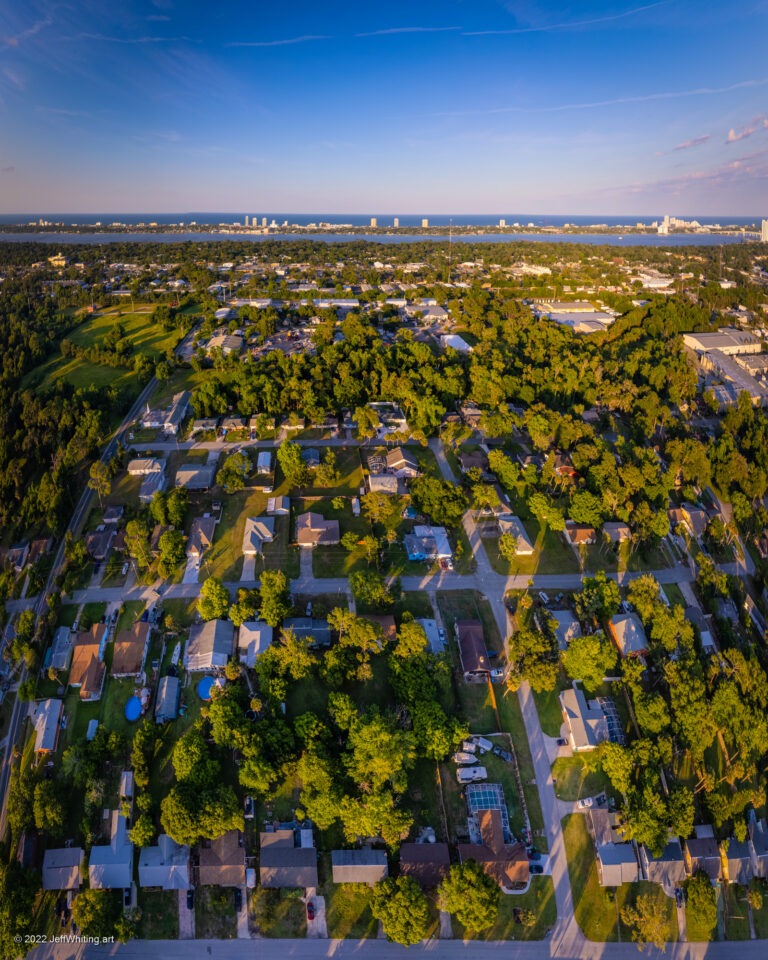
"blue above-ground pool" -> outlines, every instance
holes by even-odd
[[[142,707],[140,698],[134,695],[135,696],[130,697],[125,706],[125,715],[127,720],[132,721],[138,720],[141,714]]]
[[[197,686],[197,693],[201,700],[208,701],[211,699],[211,691],[215,681],[213,677],[209,676],[204,676],[199,682]]]

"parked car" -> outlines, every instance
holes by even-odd
[[[128,573],[129,565],[128,561],[127,561],[123,564],[122,568],[121,575],[124,576]]]
[[[445,632],[443,628],[439,628],[438,632],[439,636],[439,638],[444,644],[445,640]]]
[[[187,891],[187,899],[186,897],[187,909],[192,910],[194,906],[194,889],[190,887]]]
[[[132,892],[130,887],[124,889],[123,893],[124,895],[124,906],[129,908],[131,904]]]
[[[505,673],[504,668],[493,668],[490,672],[490,676],[492,680],[498,680],[503,678]]]
[[[579,809],[590,809],[593,805],[593,799],[590,797],[579,799],[577,805]]]
[[[309,901],[306,906],[307,918],[309,921],[314,920],[315,916],[315,910],[313,902]]]
[[[511,753],[496,745],[492,749],[492,753],[499,758],[507,762],[512,762],[513,758]]]
[[[252,820],[254,817],[254,804],[253,797],[247,795],[244,800],[244,818],[247,820]]]
[[[240,887],[236,887],[234,890],[234,902],[235,910],[238,914],[241,911],[243,902],[242,891]]]
[[[531,874],[543,874],[544,869],[543,865],[534,863],[529,866]]]
[[[557,739],[557,745],[560,746],[568,746],[568,740],[562,737]]]
[[[534,849],[528,852],[528,857],[530,861],[541,861],[541,853]]]
[[[148,615],[148,610],[145,609],[142,614],[141,617],[141,622],[147,622],[149,614]]]
[[[676,903],[678,908],[682,908],[683,904],[683,894],[681,889],[678,886],[675,890],[675,895]]]

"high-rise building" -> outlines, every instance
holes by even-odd
[[[370,222],[370,227],[375,228],[377,227],[377,218],[375,217],[371,217]]]
[[[426,228],[429,226],[429,222],[427,218],[423,218],[421,222],[421,224],[422,228]]]
[[[500,219],[499,222],[499,227],[506,227],[506,220],[504,219]]]
[[[262,219],[262,227],[267,227],[268,220],[266,216],[263,216]]]
[[[764,219],[763,218],[761,226],[761,238],[762,242],[768,242],[768,220]]]
[[[244,220],[244,224],[247,228],[249,225],[249,216],[247,215],[245,215]]]
[[[393,220],[393,225],[395,228],[399,228],[399,218],[397,217],[396,216]]]

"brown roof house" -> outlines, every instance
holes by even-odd
[[[148,622],[136,621],[129,629],[120,631],[115,638],[112,664],[110,674],[114,677],[122,677],[139,676],[143,671],[149,643],[150,626]]]
[[[411,842],[400,845],[400,874],[412,877],[425,887],[437,886],[448,875],[450,868],[450,857],[448,845],[444,842],[426,843],[418,843]]]
[[[85,852],[79,847],[46,849],[43,862],[42,874],[44,890],[78,890],[81,885],[81,867]]]
[[[94,624],[89,631],[79,633],[73,645],[71,666],[69,676],[69,686],[80,687],[80,700],[91,701],[100,699],[103,687],[106,669],[102,661],[106,639],[107,629],[104,624]]]
[[[198,874],[199,884],[205,886],[217,886],[239,887],[245,882],[245,853],[243,836],[239,830],[230,830],[219,837],[209,841],[204,841],[199,854],[199,867]]]
[[[116,533],[115,529],[110,527],[106,529],[90,532],[85,535],[85,543],[88,554],[96,561],[101,561],[105,560],[112,546]]]
[[[483,475],[487,474],[489,465],[487,456],[483,450],[478,450],[471,453],[460,453],[458,459],[462,473],[467,473],[473,469],[478,469]]]
[[[647,638],[642,624],[639,617],[635,613],[615,615],[608,624],[612,637],[621,657],[644,655],[648,653]]]
[[[396,624],[393,615],[374,615],[366,614],[364,618],[381,628],[386,642],[395,642],[397,638],[396,635]]]
[[[570,520],[566,522],[565,534],[571,545],[587,545],[595,543],[597,538],[597,532],[594,527],[589,525],[576,523]]]
[[[318,513],[308,512],[298,516],[296,523],[296,533],[299,546],[306,547],[314,547],[320,545],[334,545],[340,543],[339,526],[338,520],[327,520]]]
[[[195,518],[192,525],[186,547],[187,556],[194,557],[200,557],[212,546],[215,532],[216,522],[215,517],[203,517],[201,518]]]
[[[482,624],[476,620],[462,620],[456,622],[455,627],[463,673],[465,682],[486,682],[490,677],[490,663],[484,639]]]
[[[317,852],[313,843],[311,829],[294,830],[291,826],[260,833],[260,885],[266,888],[297,888],[316,887],[318,882],[317,867]],[[297,846],[297,833],[299,837],[299,845]]]
[[[484,871],[496,881],[503,891],[512,890],[526,884],[529,878],[529,861],[524,845],[519,842],[507,844],[504,837],[501,811],[497,809],[477,811],[482,843],[457,844],[460,861],[474,860],[483,867]]]

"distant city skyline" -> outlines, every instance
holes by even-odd
[[[260,214],[263,209],[300,210],[310,215],[336,210],[369,217],[470,215],[479,210],[538,210],[538,216],[620,216],[629,209],[637,217],[765,216],[768,209],[768,71],[763,65],[768,4],[736,0],[726,8],[708,0],[609,3],[605,0],[482,0],[360,5],[340,1],[328,7],[296,0],[289,23],[277,5],[203,4],[198,0],[127,0],[117,8],[87,0],[61,5],[50,0],[0,1],[0,213],[43,211],[53,216],[77,210],[163,213],[200,207]]]

